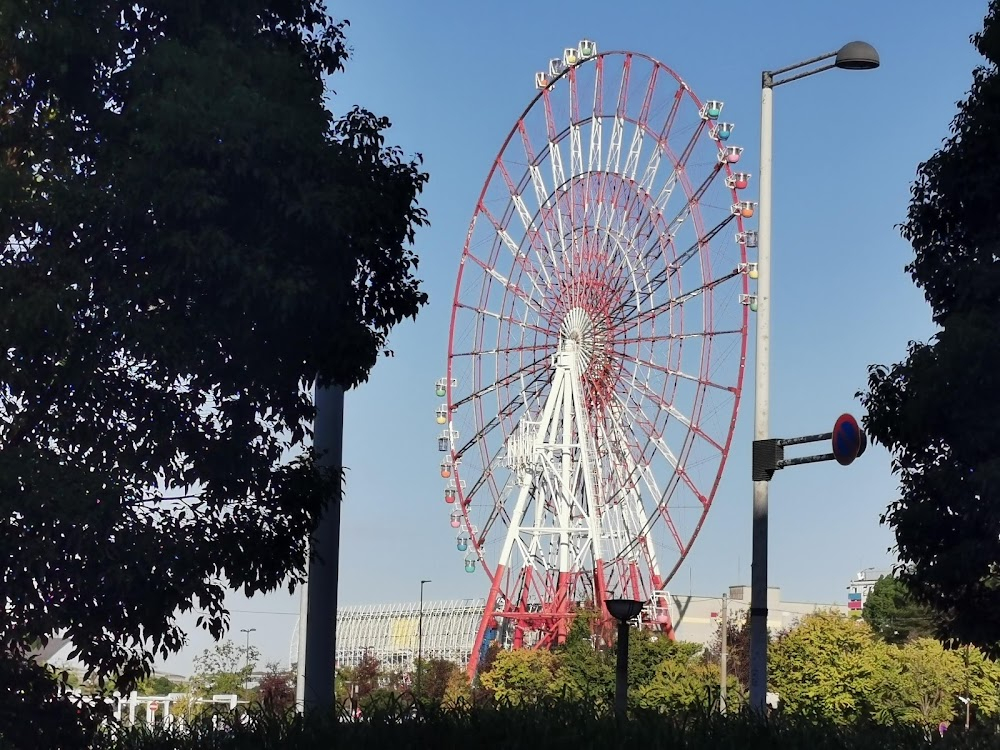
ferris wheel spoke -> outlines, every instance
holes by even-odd
[[[529,280],[533,289],[537,293],[539,300],[544,300],[546,295],[539,284],[537,275],[540,271],[546,278],[546,287],[552,283],[547,274],[541,267],[537,267],[532,263],[528,254],[521,252],[520,245],[514,241],[506,229],[482,203],[480,209],[482,214],[485,215],[494,228],[496,233],[501,239],[502,244],[509,250],[514,260]]]
[[[620,84],[606,167],[606,171],[621,175],[620,167],[621,145],[624,133],[625,116],[627,112],[627,106],[628,90],[632,64],[632,55],[626,53],[622,68],[622,76]]]
[[[669,503],[668,499],[672,496],[674,488],[678,483],[683,483],[703,507],[707,507],[707,503],[703,494],[694,484],[682,465],[683,451],[680,458],[669,448],[663,438],[662,431],[658,430],[647,416],[641,406],[629,396],[626,400],[620,394],[616,394],[627,414],[634,415],[636,411],[642,417],[636,417],[633,423],[643,433],[647,440],[657,448],[670,465],[673,472],[663,491],[658,493],[654,479],[650,476],[647,485],[653,495],[656,507],[662,512]],[[628,400],[633,401],[635,412],[629,407]]]
[[[503,420],[513,415],[523,404],[516,400],[512,400],[498,410],[498,414],[492,418],[472,436],[468,440],[462,447],[454,452],[455,458],[460,458],[472,447],[478,444],[491,432],[500,425]],[[528,387],[538,384],[548,374],[542,369],[532,380]],[[502,444],[500,448],[491,459],[495,459],[502,451],[504,446]]]
[[[509,373],[495,382],[476,390],[468,395],[455,402],[452,406],[453,410],[458,408],[468,403],[479,399],[515,381],[525,374],[533,373],[537,369],[547,367],[549,357],[541,357]]]
[[[687,292],[682,293],[666,301],[637,314],[634,318],[628,317],[628,310],[622,309],[623,321],[628,321],[630,325],[640,325],[648,322],[655,318],[658,314],[683,304],[713,289],[740,274],[737,269],[732,272],[703,284]]]
[[[734,214],[728,213],[720,222],[703,234],[695,239],[688,248],[678,255],[657,274],[653,277],[652,282],[657,288],[671,276],[684,267],[688,261],[697,256],[699,252],[727,226],[736,218]]]
[[[681,555],[684,556],[687,554],[687,550],[669,512],[666,507],[661,507],[660,511],[671,536],[675,542]]]
[[[615,346],[626,346],[649,342],[667,341],[727,335],[737,335],[742,333],[742,329],[697,331],[677,334],[672,333],[664,334],[645,335],[625,337],[618,341],[613,342]]]
[[[546,286],[552,287],[552,279],[549,270],[558,268],[550,246],[535,223],[534,218],[528,209],[523,197],[523,191],[531,181],[530,174],[526,174],[521,184],[515,185],[501,157],[498,162],[499,170],[510,194],[512,202],[519,217],[530,245],[539,258],[538,268],[544,277]],[[545,260],[550,263],[546,266]]]
[[[506,290],[510,291],[524,303],[544,320],[552,313],[543,310],[539,307],[540,301],[536,301],[517,284],[512,282],[500,273],[491,265],[469,252],[466,256],[471,260]],[[455,303],[469,310],[474,310],[480,314],[496,317],[496,313],[486,312],[484,308],[477,308],[464,303]]]
[[[554,221],[562,257],[562,268],[567,269],[572,268],[574,264],[575,243],[566,241],[567,234],[572,234],[575,227],[574,216],[573,186],[567,184],[563,165],[561,145],[562,137],[555,129],[555,120],[552,110],[550,92],[545,90],[542,97],[547,129],[547,145],[548,159],[552,175],[553,188],[542,210],[550,214],[550,222]],[[565,215],[563,210],[564,202],[568,202]],[[560,196],[564,198],[569,197],[568,201],[562,200]]]
[[[735,387],[716,383],[710,380],[686,373],[680,370],[663,366],[650,361],[624,355],[620,355],[623,361],[637,366],[646,368],[669,375],[678,377],[687,381],[731,393],[735,391]]]
[[[706,442],[721,454],[725,451],[724,447],[703,431],[701,427],[679,411],[674,404],[664,400],[661,395],[652,390],[642,381],[637,379],[635,383],[646,395],[653,402],[661,409],[665,411],[672,417],[682,424],[686,429]],[[704,384],[704,381],[696,380],[699,384]]]
[[[667,231],[670,236],[674,236],[680,226],[692,212],[694,207],[703,196],[709,187],[715,180],[723,168],[723,163],[717,162],[713,167],[709,174],[698,187],[690,193],[685,203],[673,220],[667,224]]]
[[[603,87],[604,67],[604,58],[599,56],[595,63],[594,99],[591,120],[591,138],[588,159],[588,172],[592,174],[601,171],[602,158]]]
[[[574,67],[569,70],[568,76],[569,82],[570,112],[570,121],[571,125],[570,138],[571,161],[570,174],[575,176],[584,174],[582,137],[579,107],[579,97],[577,79],[577,69]]]
[[[656,138],[656,147],[650,157],[640,183],[645,192],[651,192],[665,149],[664,143],[669,142],[669,136],[686,91],[686,86],[680,85],[674,94],[670,109],[663,126]]]
[[[641,435],[646,441],[647,445],[653,445],[669,463],[672,470],[676,473],[679,466],[679,462],[677,457],[663,439],[662,435],[656,428],[653,421],[647,416],[639,403],[634,400],[633,394],[629,392],[624,394],[617,390],[613,393],[619,405],[623,410],[630,426],[641,431]],[[641,450],[641,455],[645,455],[645,449]]]
[[[523,321],[503,316],[493,311],[460,302],[456,302],[455,307],[472,312],[479,316],[488,317],[509,325],[514,325],[520,328],[533,331],[546,336],[552,335],[551,331]],[[457,356],[466,356],[463,352]],[[483,353],[481,349],[478,353]]]
[[[654,67],[646,91],[637,120],[637,125],[634,131],[632,142],[630,146],[624,172],[633,182],[636,178],[643,144],[643,137],[648,128],[648,120],[650,108],[655,91],[659,71],[659,67]]]
[[[552,351],[554,346],[548,345],[521,345],[517,346],[498,347],[491,349],[475,350],[455,352],[451,355],[454,357],[474,357],[484,355],[490,355],[516,353],[520,353],[532,351]],[[535,328],[540,332],[545,332],[540,329]]]
[[[547,240],[546,244],[552,253],[553,268],[559,268],[555,255],[555,247],[558,242],[564,256],[566,252],[564,241],[557,225],[553,223],[552,207],[550,198],[555,193],[547,188],[539,166],[542,158],[537,156],[523,120],[518,122],[517,128],[528,165],[529,176],[535,193],[535,197],[539,210],[538,212],[543,221],[543,225]]]

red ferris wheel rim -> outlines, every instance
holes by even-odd
[[[517,137],[524,138],[529,116],[541,103],[544,108],[547,126],[551,128],[552,121],[549,100],[552,88],[548,86],[537,93],[508,134],[491,166],[477,201],[464,247],[455,287],[449,331],[448,364],[446,384],[447,396],[446,404],[450,424],[459,402],[473,404],[478,425],[484,425],[493,418],[483,412],[483,398],[458,400],[453,389],[456,357],[461,356],[456,349],[456,328],[462,307],[460,299],[468,263],[477,264],[486,272],[491,266],[501,244],[495,244],[490,254],[492,259],[481,259],[472,250],[472,241],[477,222],[483,217],[499,232],[509,217],[512,209],[508,209],[506,217],[497,218],[491,214],[486,204],[487,194],[499,171],[513,196],[515,187],[522,191],[525,185],[515,185],[505,166],[504,156],[508,148]],[[676,562],[663,578],[663,585],[670,579],[684,560],[701,529],[713,502],[728,458],[742,392],[747,342],[747,309],[743,304],[739,329],[717,333],[729,333],[737,335],[739,340],[739,365],[736,371],[735,382],[729,389],[733,397],[728,429],[723,440],[717,441],[720,457],[717,471],[709,487],[701,494],[704,499],[702,510],[692,530],[686,534],[686,541],[681,539],[677,532],[672,532],[680,549]],[[676,83],[678,99],[685,99],[698,110],[706,106],[673,70],[648,55],[623,51],[602,52],[594,58],[593,64],[600,68],[606,60],[623,56],[626,72],[632,60],[645,60],[656,72],[648,85],[647,99],[651,94],[657,83],[656,75],[668,75]],[[474,526],[463,485],[462,470],[458,462],[472,447],[456,452],[456,446],[451,444],[449,455],[455,464],[452,470],[458,498],[456,506],[462,510],[464,528],[471,532]],[[680,467],[671,478],[672,486],[685,481],[684,460],[694,440],[704,400],[696,401],[697,411],[692,413],[689,436],[679,452]],[[697,189],[682,175],[681,182],[684,193],[692,207],[690,212],[697,227],[697,237],[706,236],[697,200],[691,198]],[[710,361],[712,336],[706,336],[707,341],[702,350],[702,363],[698,383],[701,388],[713,385],[704,374]],[[495,571],[489,570],[487,557],[482,550],[482,539],[470,532],[470,542],[492,581]],[[535,342],[532,346],[540,352],[551,351],[551,344],[544,341],[544,335],[552,336],[552,328],[535,332]],[[502,492],[492,471],[487,471],[485,480],[489,488],[489,496],[499,503]],[[553,86],[562,78],[573,80],[577,70],[571,67],[553,81]],[[497,393],[510,390],[511,381],[500,384],[499,380],[491,386]],[[726,178],[732,178],[733,171],[729,163],[723,163],[720,170]],[[571,126],[558,133],[555,142],[562,143],[568,136]],[[668,132],[656,141],[669,153]],[[737,190],[731,187],[729,192],[733,204],[740,203]],[[745,295],[748,289],[747,277],[743,274],[741,291]],[[743,232],[742,219],[736,215],[735,220],[738,231]],[[710,255],[698,252],[702,263],[710,262]],[[634,122],[636,129],[649,125],[640,119]],[[508,327],[506,343],[513,344],[511,328]],[[485,468],[496,458],[484,456],[483,461]],[[672,527],[668,510],[664,508],[665,522]],[[602,172],[604,176],[616,177],[614,172]],[[505,294],[515,294],[508,285]],[[745,246],[740,257],[746,261]],[[594,112],[596,118],[597,107],[602,103],[596,102]],[[677,314],[683,315],[683,303]],[[502,418],[497,425],[503,430]],[[522,352],[532,348],[521,346]],[[682,159],[674,164],[686,164]],[[491,290],[484,288],[484,296]],[[501,301],[501,311],[506,303]],[[522,327],[529,325],[522,320]],[[664,220],[661,215],[656,222]],[[667,495],[674,491],[668,488]]]

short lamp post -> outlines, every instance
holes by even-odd
[[[834,68],[849,70],[867,70],[879,67],[879,55],[869,43],[855,41],[844,45],[838,50],[778,69],[762,73],[758,226],[758,269],[756,326],[754,442],[771,439],[769,423],[771,275],[772,149],[773,88]],[[750,707],[762,714],[766,711],[767,669],[767,632],[768,482],[755,479],[753,484],[752,551],[750,625]]]
[[[629,627],[629,622],[637,617],[643,609],[645,602],[636,600],[624,599],[609,599],[604,602],[610,615],[618,621],[616,675],[615,706],[616,717],[621,720],[625,719],[627,711],[628,661]]]

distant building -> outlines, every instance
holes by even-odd
[[[386,669],[412,670],[419,650],[424,659],[445,659],[463,665],[468,664],[485,607],[485,599],[424,602],[422,612],[422,639],[420,635],[421,610],[419,603],[386,604],[340,608],[337,615],[337,647],[336,658],[338,666],[356,666],[367,651],[373,654]]]
[[[722,597],[672,595],[672,614],[677,640],[709,645],[718,630],[723,602]],[[792,628],[806,615],[821,611],[834,611],[847,614],[849,610],[844,604],[782,601],[780,587],[769,587],[767,599],[768,616],[767,627],[774,633]],[[751,587],[744,585],[730,586],[728,597],[728,618],[742,623],[750,606]]]
[[[860,613],[869,594],[879,579],[892,573],[874,568],[867,568],[857,573],[855,578],[847,585],[848,597],[848,611]]]

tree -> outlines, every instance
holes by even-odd
[[[199,697],[208,697],[219,694],[235,694],[246,700],[250,697],[247,688],[247,683],[256,666],[260,653],[256,647],[251,646],[247,649],[227,640],[203,651],[194,661],[194,674],[191,680],[192,691]]]
[[[923,638],[933,635],[935,628],[933,611],[913,599],[906,584],[899,578],[892,576],[883,576],[878,580],[866,599],[863,610],[863,617],[874,632],[890,643],[900,644],[915,638]]]
[[[446,692],[455,672],[460,670],[459,665],[445,659],[436,659],[421,660],[420,666],[421,672],[420,699],[440,702],[444,701]],[[415,668],[411,683],[416,690]]]
[[[451,674],[445,690],[442,702],[446,706],[453,708],[463,704],[467,705],[471,703],[473,699],[473,693],[471,685],[465,670],[458,669]]]
[[[163,676],[151,675],[137,685],[137,690],[140,695],[165,696],[173,692],[178,692],[179,686],[168,678]]]
[[[275,714],[284,714],[294,709],[296,700],[295,674],[291,672],[279,669],[279,665],[275,661],[267,664],[267,671],[258,684],[256,692],[258,701],[265,710]]]
[[[945,650],[941,643],[929,638],[919,638],[894,652],[901,669],[894,682],[894,696],[887,706],[894,719],[908,723],[915,723],[934,728],[941,722],[954,719],[955,697],[963,692],[963,664],[961,656],[957,652]]]
[[[584,611],[577,613],[571,624],[565,641],[557,650],[559,665],[559,681],[569,697],[594,699],[606,697],[614,693],[614,666],[608,651],[596,649],[592,637],[592,624],[596,617],[596,613]]]
[[[911,342],[906,360],[890,366],[871,366],[867,393],[859,394],[868,413],[863,423],[869,435],[893,453],[893,469],[899,480],[899,498],[889,506],[882,520],[894,529],[899,559],[906,567],[900,575],[916,598],[942,614],[941,633],[1000,653],[1000,515],[995,512],[1000,484],[1000,398],[1000,350],[996,342],[996,322],[1000,317],[1000,267],[995,217],[995,156],[1000,146],[1000,0],[991,0],[982,32],[971,39],[987,63],[974,71],[972,86],[951,125],[951,135],[931,158],[919,166],[903,235],[913,246],[914,257],[906,269],[929,303],[939,331],[928,343]]]
[[[891,647],[875,639],[867,623],[832,612],[821,612],[805,616],[798,626],[779,636],[769,649],[770,688],[779,694],[782,708],[790,712],[807,715],[842,724],[861,718],[875,716],[882,705],[886,689],[894,680],[895,668],[890,651]]]
[[[177,651],[185,640],[175,617],[194,608],[206,612],[198,622],[219,639],[228,625],[223,599],[226,585],[250,595],[274,589],[303,575],[309,534],[341,479],[318,468],[307,445],[314,409],[309,389],[316,383],[352,386],[365,379],[395,324],[425,305],[410,244],[426,216],[415,204],[428,176],[384,141],[389,121],[355,107],[336,119],[324,107],[324,78],[341,70],[348,55],[343,29],[317,0],[217,0],[69,3],[3,0],[0,14],[0,180],[0,318],[4,326],[0,368],[0,596],[7,604],[0,630],[1,658],[21,658],[26,643],[65,631],[77,657],[101,676],[119,673],[123,690],[148,673],[153,659]]]
[[[381,671],[381,662],[371,650],[366,650],[354,670],[352,682],[352,694],[358,698],[364,698],[379,687]]]
[[[670,711],[688,711],[700,708],[710,711],[719,691],[720,675],[718,666],[695,659],[685,660],[676,658],[665,660],[658,665],[652,679],[637,690],[633,702],[641,706]],[[730,683],[735,687],[738,683],[733,678]]]
[[[550,651],[542,650],[518,649],[520,650],[502,650],[497,653],[490,670],[479,676],[482,685],[497,701],[515,704],[531,704],[548,697],[556,697],[558,693],[556,656]]]
[[[665,661],[678,661],[685,664],[691,661],[693,657],[702,651],[700,644],[672,640],[664,636],[652,633],[648,630],[632,628],[629,632],[628,677],[629,689],[638,690],[654,680],[659,666]]]

